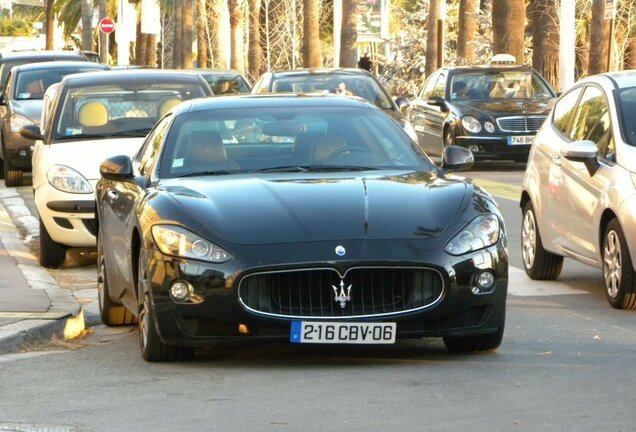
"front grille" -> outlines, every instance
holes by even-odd
[[[511,117],[503,117],[497,118],[497,123],[499,127],[503,132],[532,133],[536,133],[543,123],[546,117],[544,116],[513,116]]]
[[[358,267],[348,270],[343,279],[335,269],[309,269],[252,274],[242,279],[239,286],[239,298],[247,308],[264,314],[287,317],[352,317],[384,315],[424,308],[433,304],[441,298],[444,285],[442,277],[438,271],[429,268],[387,267]],[[343,289],[345,296],[350,285],[350,300],[345,302],[336,301],[335,287],[339,296]]]

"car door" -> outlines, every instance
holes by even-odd
[[[2,103],[0,103],[0,117],[2,123],[0,127],[0,134],[2,135],[2,139],[10,133],[10,117],[11,119],[10,104],[11,99],[10,97],[13,86],[12,83],[14,74],[10,71],[7,81],[6,85],[3,90],[2,95]],[[4,143],[2,143],[2,149],[0,149],[3,154],[4,151]]]
[[[561,158],[561,167],[564,188],[568,192],[563,195],[560,203],[565,219],[559,221],[563,249],[574,257],[595,265],[598,254],[598,225],[600,217],[599,208],[603,205],[604,193],[610,187],[615,165],[615,144],[607,97],[601,88],[594,84],[589,84],[585,88],[577,106],[569,136],[571,141],[589,140],[596,144],[598,152],[598,168],[592,173],[584,163]]]
[[[442,106],[429,104],[425,102],[425,111],[424,115],[425,119],[425,129],[428,131],[427,138],[430,142],[426,144],[432,149],[433,154],[440,155],[442,154],[444,145],[442,136],[444,123],[448,114],[447,108]],[[446,100],[446,73],[441,73],[435,85],[431,96],[445,100]]]
[[[425,82],[417,97],[411,101],[411,106],[409,116],[410,121],[414,128],[417,136],[419,146],[426,151],[431,149],[427,148],[427,143],[433,141],[428,139],[429,135],[429,132],[426,127],[426,113],[427,105],[425,102],[428,97],[432,95],[436,83],[439,77],[440,73],[433,73]]]

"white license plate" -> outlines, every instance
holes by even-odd
[[[533,144],[534,140],[534,136],[509,136],[508,139],[508,145],[529,145]]]
[[[332,322],[302,321],[293,321],[291,326],[290,339],[291,343],[311,343],[334,344],[391,344],[395,343],[396,323],[354,323]]]

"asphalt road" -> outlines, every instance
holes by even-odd
[[[99,325],[84,339],[69,343],[40,344],[21,354],[0,356],[0,430],[11,430],[8,425],[79,431],[341,431],[415,430],[420,431],[636,431],[636,390],[630,383],[636,382],[636,322],[634,313],[611,309],[604,296],[600,272],[566,260],[562,277],[556,282],[531,283],[522,271],[519,251],[520,211],[516,201],[502,197],[499,201],[507,224],[511,262],[507,323],[503,344],[497,352],[473,355],[448,355],[440,340],[408,341],[389,347],[309,347],[284,344],[264,344],[211,349],[199,354],[192,363],[148,364],[139,355],[136,330],[129,327],[109,329]],[[490,164],[465,174],[475,179],[520,185],[524,167]],[[58,271],[72,285],[78,267]],[[90,265],[78,269],[91,272]]]

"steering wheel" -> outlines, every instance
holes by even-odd
[[[347,146],[349,147],[345,147],[337,149],[330,154],[326,159],[326,160],[330,160],[344,154],[361,153],[372,153],[367,148],[360,146]]]

